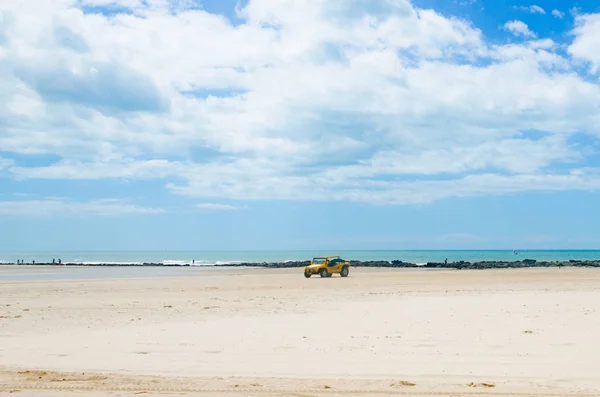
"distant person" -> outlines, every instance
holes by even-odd
[[[61,265],[61,262],[62,264],[60,257],[58,260],[58,264]]]
[[[53,258],[52,263],[53,265],[56,264],[55,258]]]
[[[32,264],[35,265],[35,260],[34,261],[33,259]]]
[[[445,260],[445,264],[447,265],[448,261],[447,257]]]
[[[195,262],[195,259],[193,259],[192,263],[194,266]]]

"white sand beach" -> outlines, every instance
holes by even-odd
[[[15,392],[29,396],[128,396],[136,394],[202,396],[237,394],[248,396],[390,396],[394,395],[443,396],[493,395],[498,396],[600,395],[600,270],[575,268],[468,271],[411,271],[353,268],[349,278],[305,279],[300,269],[207,270],[194,275],[170,277],[0,282],[0,394]],[[12,268],[3,266],[0,273],[46,271],[34,268]]]

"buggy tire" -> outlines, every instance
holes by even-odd
[[[347,277],[349,274],[349,270],[348,266],[344,266],[341,271],[340,273],[341,277]]]
[[[304,273],[305,278],[310,278],[311,276],[311,274],[309,273]]]
[[[325,277],[329,277],[329,273],[327,269],[321,269],[319,272],[320,277],[325,278]]]

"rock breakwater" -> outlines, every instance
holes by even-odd
[[[388,268],[417,268],[471,270],[520,268],[565,267],[600,267],[600,259],[583,261],[578,260],[560,261],[538,261],[531,259],[525,259],[518,261],[489,261],[471,262],[461,261],[444,263],[430,262],[423,264],[418,264],[400,261],[401,260],[383,261],[350,261],[353,267]],[[108,263],[104,264],[100,263],[89,264],[69,263],[58,264],[48,263],[40,263],[36,262],[34,266],[73,267],[190,267],[190,264],[137,263],[120,263],[116,264],[112,263]],[[208,265],[202,267],[228,268],[235,267],[288,268],[300,268],[309,265],[310,261],[288,261],[284,262],[250,262]],[[31,266],[34,264],[28,263],[24,263],[19,266]],[[6,265],[17,265],[14,263],[10,263]]]
[[[538,261],[531,259],[525,259],[520,261],[491,261],[469,262],[463,261],[443,263],[431,262],[420,264],[405,262],[399,260],[387,261],[350,261],[352,266],[357,267],[386,268],[435,268],[446,269],[469,270],[499,269],[512,268],[556,267],[600,267],[600,260],[581,261],[577,260],[563,261]],[[257,266],[269,268],[293,268],[306,266],[311,262],[307,261],[301,261],[297,262],[287,262],[243,263],[237,264],[234,266],[255,267]]]

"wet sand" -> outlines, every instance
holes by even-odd
[[[20,395],[43,396],[85,395],[96,396],[126,396],[137,394],[207,396],[235,393],[246,396],[395,395],[600,395],[600,269],[520,269],[473,271],[435,271],[431,272],[353,268],[349,278],[304,279],[301,269],[206,270],[181,277],[146,277],[132,278],[0,281],[0,392],[21,391]]]

